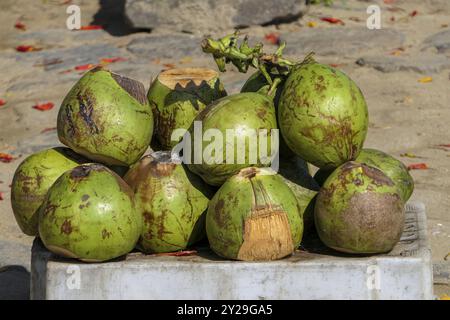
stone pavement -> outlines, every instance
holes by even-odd
[[[313,6],[298,20],[281,25],[254,26],[243,29],[252,39],[264,41],[264,35],[276,31],[288,44],[286,54],[293,59],[300,59],[310,51],[315,51],[319,62],[336,65],[354,79],[360,86],[369,104],[370,126],[366,146],[381,149],[399,158],[407,164],[425,162],[430,169],[411,171],[417,185],[412,198],[426,203],[428,215],[428,231],[437,272],[436,294],[449,293],[449,261],[445,260],[450,250],[450,148],[437,146],[450,143],[448,124],[450,120],[450,0],[396,0],[393,5],[386,5],[381,1],[336,0],[334,7]],[[84,71],[74,70],[76,66],[99,63],[103,58],[121,57],[125,60],[109,64],[112,70],[143,82],[147,88],[151,80],[163,69],[171,67],[196,66],[216,67],[211,58],[201,53],[199,42],[203,39],[201,31],[190,34],[165,28],[156,28],[151,32],[126,27],[123,17],[125,1],[92,1],[71,1],[81,6],[83,26],[92,22],[106,25],[104,30],[70,31],[65,28],[66,6],[56,0],[40,1],[2,0],[0,7],[1,28],[0,59],[0,99],[7,101],[0,109],[0,152],[12,154],[16,159],[10,163],[0,163],[0,191],[3,197],[0,203],[0,267],[9,267],[0,270],[0,298],[4,297],[1,288],[11,288],[11,281],[25,281],[29,277],[31,237],[22,234],[16,224],[11,210],[9,187],[14,171],[22,159],[31,153],[59,144],[54,128],[59,105],[67,92]],[[379,4],[382,9],[382,29],[370,31],[365,26],[367,16],[366,9],[369,4]],[[247,76],[230,69],[221,77],[229,93],[238,92]],[[34,52],[20,53],[13,49],[19,45],[33,45],[43,50]],[[32,105],[53,101],[55,108],[44,112],[33,109]],[[346,25],[330,24],[320,19],[327,16],[339,17]],[[18,19],[27,26],[26,32],[13,28]],[[19,298],[28,287],[20,285],[15,293]],[[264,42],[267,51],[274,51],[274,45]],[[219,36],[231,30],[221,26]],[[412,154],[415,158],[400,156],[405,153]],[[418,81],[425,77],[432,78],[424,82]],[[208,33],[215,33],[213,24]]]

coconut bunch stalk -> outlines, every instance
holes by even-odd
[[[258,80],[260,83],[262,79],[268,87],[266,91],[268,95],[274,96],[277,88],[286,78],[289,74],[291,70],[297,63],[289,60],[283,57],[283,51],[286,45],[286,42],[281,43],[277,50],[273,54],[268,54],[263,51],[263,43],[257,43],[253,48],[249,44],[247,35],[240,43],[239,41],[240,33],[237,31],[232,34],[230,34],[216,40],[208,37],[202,41],[202,50],[206,53],[212,54],[215,61],[220,71],[225,73],[226,69],[226,64],[232,63],[241,73],[246,73],[250,67],[257,69],[257,73],[250,80]]]

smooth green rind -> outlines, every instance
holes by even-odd
[[[403,231],[404,219],[404,205],[397,188],[393,181],[380,170],[357,162],[348,162],[335,170],[328,178],[322,187],[317,198],[315,208],[315,219],[316,229],[321,239],[326,245],[339,251],[364,254],[389,252],[399,240]]]
[[[155,253],[179,251],[202,239],[205,235],[204,217],[212,193],[208,186],[198,177],[187,170],[184,165],[170,160],[170,152],[157,152],[141,159],[127,174],[124,179],[131,187],[135,193],[136,208],[143,218],[143,227],[139,247],[143,251],[147,253]]]
[[[403,163],[390,155],[378,150],[372,149],[363,149],[358,157],[356,158],[355,162],[363,163],[376,168],[380,170],[384,173],[396,184],[398,188],[403,201],[406,203],[412,194],[414,189],[414,181],[407,168]]]
[[[15,172],[11,186],[11,203],[15,218],[21,230],[27,235],[34,236],[38,235],[38,210],[43,201],[48,190],[57,179],[61,175],[66,171],[75,167],[82,163],[88,161],[67,148],[58,147],[38,152],[31,155],[24,160],[18,167]]]
[[[302,64],[292,71],[285,83],[279,102],[278,115],[280,129],[283,137],[290,149],[302,158],[320,168],[331,169],[357,157],[363,145],[368,130],[368,112],[365,100],[359,88],[350,78],[340,71],[319,63],[312,62]]]
[[[278,173],[283,180],[288,186],[297,199],[300,213],[303,217],[304,233],[310,233],[314,228],[314,200],[319,191],[320,188],[309,173],[308,164],[301,158],[295,156],[287,159],[281,158],[280,167]]]
[[[218,164],[213,163],[209,164],[204,161],[201,163],[195,163],[194,158],[196,153],[194,137],[194,125],[192,125],[189,131],[191,135],[191,154],[192,156],[191,163],[187,165],[190,170],[201,177],[207,184],[218,186],[224,183],[227,178],[237,173],[240,169],[251,166],[263,166],[262,162],[259,156],[260,138],[255,139],[257,142],[258,154],[256,163],[251,163],[248,147],[248,139],[246,139],[246,150],[241,150],[245,156],[244,163],[237,163],[237,157],[238,149],[236,139],[232,142],[226,141],[226,129],[234,130],[242,137],[266,129],[267,133],[266,141],[267,149],[269,154],[272,147],[271,142],[271,129],[277,129],[276,115],[272,100],[266,96],[256,93],[241,93],[225,97],[216,101],[200,112],[194,121],[201,121],[202,125],[202,136],[208,129],[215,129],[219,130],[223,138],[222,149],[222,162]],[[233,163],[226,163],[226,143],[234,145],[234,159]],[[202,149],[204,152],[211,141],[202,141]],[[270,163],[264,165],[269,167]]]
[[[211,249],[219,255],[225,258],[233,259],[237,259],[239,251],[243,243],[244,222],[254,214],[255,205],[255,198],[260,198],[263,196],[252,187],[251,179],[260,184],[270,198],[270,204],[275,207],[279,207],[286,212],[289,223],[293,243],[295,248],[299,246],[303,233],[303,223],[296,198],[288,186],[283,181],[281,177],[273,173],[269,173],[270,169],[266,168],[255,168],[256,176],[249,178],[238,174],[231,177],[226,181],[216,193],[210,202],[206,218],[206,230]],[[252,168],[247,168],[241,171],[247,170]]]
[[[146,98],[143,85],[136,81],[119,76],[101,68],[95,68],[84,75],[74,86],[66,96],[59,110],[57,124],[58,136],[61,142],[81,154],[93,160],[109,165],[128,166],[136,162],[144,154],[150,143],[153,131],[153,114]]]
[[[63,174],[48,191],[46,199],[39,212],[39,235],[47,249],[61,256],[79,259],[85,261],[103,261],[112,259],[130,252],[135,246],[139,238],[142,227],[142,219],[135,209],[132,189],[117,175],[102,165],[92,163],[79,166]]]
[[[203,81],[198,85],[191,81],[184,87],[178,84],[173,90],[160,82],[157,77],[148,90],[147,96],[153,111],[155,122],[155,135],[163,150],[170,150],[178,143],[180,139],[172,141],[171,136],[175,129],[183,129],[188,130],[193,121],[200,111],[202,111],[207,105],[220,98],[226,96],[226,92],[223,85],[218,77],[216,77],[208,81]]]

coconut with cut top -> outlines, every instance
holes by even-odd
[[[177,129],[188,129],[197,114],[213,101],[226,96],[226,92],[217,72],[213,70],[205,68],[177,68],[163,71],[158,76],[151,85],[147,95],[149,101],[152,107],[155,119],[155,135],[163,150],[169,150],[179,142],[181,137],[172,137],[172,133]]]

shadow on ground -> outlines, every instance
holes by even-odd
[[[0,300],[26,300],[30,299],[30,274],[24,267],[20,266],[13,265],[11,266],[0,267]]]
[[[90,24],[97,25],[102,25],[105,31],[114,36],[125,36],[133,33],[140,32],[150,32],[150,29],[143,29],[133,28],[126,18],[125,13],[125,0],[99,0],[100,8],[98,12],[94,15],[93,20]]]

